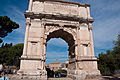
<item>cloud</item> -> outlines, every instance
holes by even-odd
[[[23,43],[24,42],[25,28],[25,23],[24,12],[19,9],[21,8],[17,8],[19,7],[13,5],[9,5],[9,8],[8,6],[4,7],[4,12],[7,14],[0,14],[3,16],[7,16],[11,18],[11,20],[12,20],[19,24],[20,27],[18,29],[14,30],[12,31],[14,32],[7,34],[9,35],[4,38],[3,39],[5,43],[15,43],[13,44],[19,43]]]
[[[104,5],[101,3],[98,4],[102,4],[103,9],[99,11],[98,10],[99,10],[99,7],[96,6],[96,11],[97,11],[99,12],[97,12],[95,13],[101,15],[97,17],[97,16],[95,17],[96,19],[95,23],[93,23],[93,33],[94,37],[95,47],[104,48],[110,48],[110,50],[112,46],[113,47],[112,41],[113,43],[114,39],[115,41],[118,34],[120,31],[119,27],[120,23],[117,21],[120,21],[120,14],[118,14],[120,10],[120,6],[119,8],[118,4],[119,6],[118,2],[112,0],[108,2],[106,2],[108,3],[104,2]],[[103,2],[102,0],[100,1]]]
[[[9,17],[14,21],[18,23],[20,26],[20,28],[16,30],[14,30],[20,33],[20,34],[24,34],[25,32],[25,21],[24,12],[22,11],[17,7],[13,5],[12,5],[8,7],[7,8],[6,12]],[[10,14],[8,13],[11,12]]]

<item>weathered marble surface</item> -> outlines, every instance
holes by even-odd
[[[23,54],[21,57],[20,69],[18,72],[19,75],[24,76],[31,78],[31,77],[39,79],[47,79],[47,73],[45,69],[46,49],[47,41],[48,41],[52,38],[61,38],[67,42],[69,47],[69,59],[68,76],[75,80],[79,80],[79,78],[84,79],[91,76],[98,76],[101,74],[100,73],[97,67],[97,58],[94,57],[94,49],[92,33],[92,23],[94,20],[90,15],[90,8],[89,10],[90,5],[88,4],[83,4],[61,0],[30,0],[29,3],[29,7],[28,11],[25,12],[26,22],[26,30],[25,37]]]

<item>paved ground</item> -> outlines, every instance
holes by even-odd
[[[51,79],[47,79],[50,80],[73,80],[69,78],[49,78]],[[105,80],[120,80],[120,78],[105,78]],[[27,79],[9,79],[12,80],[29,80]],[[33,79],[32,78],[32,80],[33,80]]]
[[[117,78],[113,76],[103,76],[104,80],[120,80],[120,78]],[[48,80],[73,80],[69,78],[50,78]],[[28,79],[10,79],[10,80],[28,80]],[[10,78],[12,75],[8,75],[8,76]],[[31,80],[33,80],[32,78]],[[30,80],[30,79],[29,80]],[[102,80],[103,80],[103,79]]]
[[[67,78],[50,78],[47,80],[71,80],[73,79]],[[104,80],[120,80],[120,78],[107,77],[105,77]],[[12,80],[29,80],[27,79],[9,79]],[[33,80],[32,78],[31,80]]]
[[[73,79],[67,78],[50,78],[47,80],[71,80]]]
[[[120,76],[119,78],[112,76],[104,76],[102,77],[106,80],[120,80]]]

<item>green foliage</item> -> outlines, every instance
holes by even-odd
[[[19,28],[19,25],[15,22],[11,20],[10,19],[9,17],[5,16],[0,16],[0,37],[3,38],[9,34],[7,33],[10,33],[15,29]],[[2,39],[0,39],[0,43],[2,43]]]
[[[99,56],[98,67],[102,75],[114,75],[115,73],[115,72],[120,70],[120,35],[119,33],[117,41],[114,41],[115,46],[114,47],[112,51],[108,50],[107,49],[106,54],[104,53],[100,53]]]
[[[118,36],[117,41],[112,42],[116,45],[114,46],[120,46],[120,34],[118,34],[117,38]]]
[[[14,66],[12,65],[17,66],[19,66],[20,62],[19,57],[21,57],[23,50],[23,44],[20,44],[12,45],[12,43],[10,44],[6,44],[8,43],[4,44],[4,42],[0,48],[0,64],[4,64],[4,62],[7,66],[8,65]]]

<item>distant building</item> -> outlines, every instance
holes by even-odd
[[[60,62],[58,62],[58,59],[56,59],[56,63],[51,63],[46,65],[46,67],[50,68],[50,70],[57,71],[57,70],[62,69],[67,70],[68,64],[68,62],[64,63]]]

